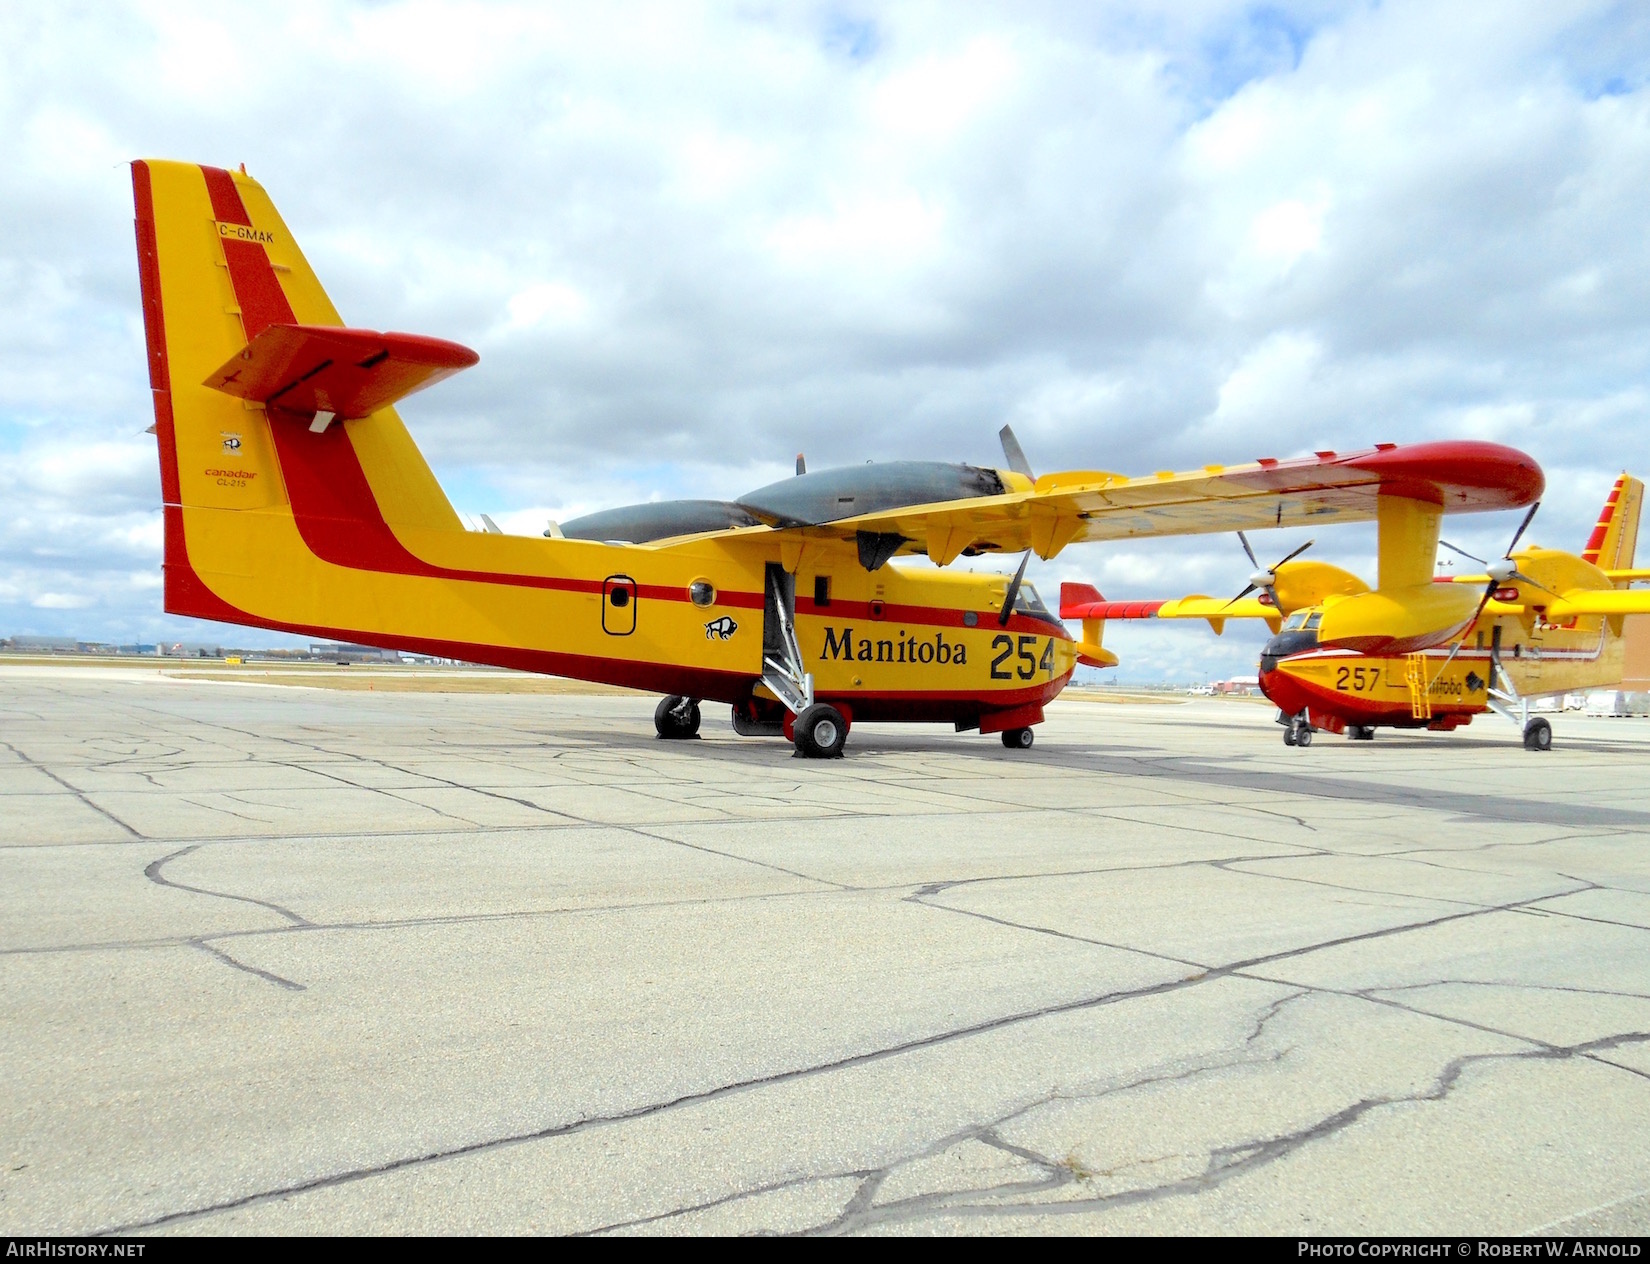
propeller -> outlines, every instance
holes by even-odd
[[[1489,578],[1486,594],[1480,604],[1479,613],[1495,591],[1509,580],[1516,580],[1554,596],[1558,595],[1548,588],[1519,571],[1511,556],[1540,506],[1540,501],[1532,505],[1520,524],[1502,558],[1494,562],[1486,561],[1444,540],[1438,541],[1442,546],[1483,566]]]
[[[1281,610],[1275,586],[1277,569],[1313,546],[1315,540],[1309,540],[1289,553],[1270,568],[1263,569],[1244,533],[1240,530],[1237,535],[1251,563],[1255,568],[1246,587],[1227,603],[1228,607],[1255,590],[1264,590],[1270,599],[1274,609]]]
[[[1489,578],[1479,603],[1434,679],[1438,679],[1453,661],[1464,644],[1467,634],[1475,624],[1498,589],[1509,580],[1516,580],[1557,597],[1552,591],[1519,571],[1511,556],[1541,505],[1538,500],[1530,508],[1516,530],[1502,558],[1492,563],[1441,539],[1439,543],[1444,547],[1483,566]]]
[[[998,618],[999,626],[1007,626],[1021,588],[1031,553],[1029,548],[1022,556],[1018,567],[1008,586]]]

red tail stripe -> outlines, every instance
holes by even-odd
[[[215,219],[222,222],[251,226],[251,222],[232,176],[227,170],[203,165],[200,169],[204,176]]]
[[[1625,479],[1618,476],[1606,501],[1603,512],[1590,537],[1582,555],[1583,560],[1594,565],[1598,564],[1607,531],[1614,517],[1619,499],[1624,489]]]

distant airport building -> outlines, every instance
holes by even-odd
[[[10,649],[17,652],[34,653],[79,653],[83,643],[72,637],[35,636],[21,635],[12,637],[7,644]]]
[[[334,643],[312,643],[308,648],[311,657],[342,663],[349,662],[401,662],[401,656],[398,651],[352,644]]]

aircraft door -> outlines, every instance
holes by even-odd
[[[625,575],[613,575],[603,581],[602,600],[602,624],[604,632],[616,636],[627,636],[635,631],[637,616],[637,585],[634,579]]]
[[[795,576],[778,564],[768,563],[766,567],[765,600],[762,647],[764,660],[773,659],[784,662],[790,657],[786,629],[788,623],[794,626],[795,599]]]

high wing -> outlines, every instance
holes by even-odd
[[[1613,590],[1573,590],[1546,604],[1544,615],[1550,621],[1578,616],[1623,616],[1631,614],[1650,614],[1650,590]]]
[[[1309,457],[1132,477],[1091,471],[1050,474],[1037,479],[1031,487],[989,496],[929,503],[812,522],[774,524],[805,537],[859,541],[862,559],[872,570],[897,553],[923,553],[942,566],[964,553],[1033,551],[1047,560],[1069,543],[1375,520],[1382,493],[1441,505],[1446,513],[1505,509],[1529,504],[1541,494],[1545,480],[1535,460],[1516,450],[1487,442],[1462,441],[1402,445],[1387,444],[1347,455],[1324,451]]]
[[[1486,604],[1485,611],[1488,616],[1535,616],[1549,622],[1588,616],[1618,618],[1638,614],[1650,614],[1650,590],[1594,589],[1573,589],[1555,597],[1533,590],[1525,601],[1507,601],[1493,599]]]

